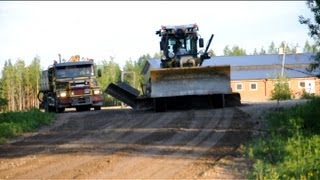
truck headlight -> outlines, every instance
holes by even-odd
[[[94,90],[93,93],[94,91],[94,95],[96,95],[100,94],[100,90]]]
[[[60,97],[66,97],[66,91],[62,91],[58,94],[60,94]]]

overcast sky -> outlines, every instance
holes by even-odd
[[[78,54],[82,57],[88,57],[99,61],[113,56],[121,66],[128,59],[136,60],[140,55],[148,53],[152,55],[159,51],[159,38],[154,32],[160,29],[161,25],[188,24],[198,23],[199,33],[207,42],[211,34],[215,34],[211,47],[219,56],[223,54],[223,48],[227,45],[238,45],[251,54],[255,48],[260,49],[263,45],[266,51],[272,40],[277,45],[282,41],[286,41],[293,45],[298,44],[302,47],[307,39],[311,41],[307,34],[309,29],[298,22],[298,16],[303,15],[311,18],[311,13],[304,1],[266,1],[262,2],[256,1],[249,2],[243,1],[220,1],[178,1],[174,2],[156,1],[135,1],[129,2],[119,1],[77,1],[66,2],[62,1],[16,2],[6,2],[0,1],[0,69],[2,69],[5,60],[10,59],[14,62],[19,58],[24,59],[28,65],[35,56],[39,55],[41,59],[41,66],[45,68],[52,63],[54,59],[58,59],[58,52],[67,60],[73,55]]]

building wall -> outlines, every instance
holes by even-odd
[[[244,102],[254,102],[267,101],[271,99],[272,95],[272,91],[274,87],[274,82],[276,82],[272,79],[259,79],[255,80],[232,80],[231,83],[231,87],[233,92],[239,92],[241,95],[241,100]],[[320,79],[312,77],[308,78],[293,78],[289,79],[289,87],[292,94],[292,98],[296,99],[300,98],[302,94],[304,89],[308,92],[310,91],[310,88],[306,88],[309,83],[314,84],[314,92],[316,95],[320,95]],[[242,90],[237,90],[240,86],[242,86]],[[305,88],[301,87],[300,85],[301,85],[305,84]]]

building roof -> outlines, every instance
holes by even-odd
[[[217,56],[210,59],[204,61],[203,64],[204,66],[227,65],[231,65],[231,80],[266,79],[274,78],[281,73],[282,67],[283,55],[279,54],[266,54],[264,55],[258,55],[236,56]],[[316,71],[311,73],[307,71],[303,65],[309,64],[313,62],[313,58],[314,54],[310,53],[302,53],[300,54],[286,54],[284,59],[285,63],[284,75],[289,78],[298,78],[313,77],[320,73],[320,71]],[[240,69],[235,67],[244,67],[244,66],[248,67],[253,66],[259,66],[259,68],[253,69]],[[295,65],[294,68],[285,67],[291,65]],[[271,64],[276,68],[269,68]],[[297,66],[301,65],[301,67]]]
[[[280,75],[281,73],[281,68],[274,68],[272,69],[257,69],[251,70],[253,69],[247,70],[231,70],[231,80],[241,80],[260,79],[273,79],[277,77],[277,75]],[[289,78],[297,78],[314,77],[315,75],[316,74],[311,74],[304,69],[306,68],[291,68],[289,69],[284,69],[284,75]]]
[[[230,64],[232,66],[250,66],[265,65],[269,65],[282,64],[283,56],[284,55],[278,54],[266,54],[264,55],[257,55],[235,56],[216,56],[210,59],[204,61],[203,65],[205,66]],[[285,64],[308,64],[312,62],[312,59],[314,54],[310,53],[302,53],[300,54],[286,54],[285,57]]]
[[[211,58],[204,61],[202,65],[206,66],[231,65],[231,80],[239,80],[262,79],[270,79],[276,78],[277,75],[281,74],[282,66],[283,55],[279,54],[267,54],[263,55],[257,55],[235,56],[216,56]],[[314,77],[319,74],[320,74],[320,70],[311,73],[307,71],[305,67],[313,61],[313,56],[316,54],[310,53],[303,53],[299,54],[285,54],[285,65],[284,74],[289,78],[297,78]],[[153,69],[161,68],[160,65],[160,59],[150,59],[148,62],[146,67]],[[260,68],[251,68],[256,66]],[[250,68],[244,68],[246,67],[252,67]],[[147,68],[144,69],[147,71]]]

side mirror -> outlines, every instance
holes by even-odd
[[[163,48],[164,46],[163,41],[160,41],[160,50],[161,50],[165,49]]]
[[[98,72],[98,77],[101,77],[102,73],[101,74],[101,69],[98,69],[97,74]]]
[[[203,38],[200,38],[199,41],[199,47],[202,47],[200,48],[204,47],[204,42]]]

